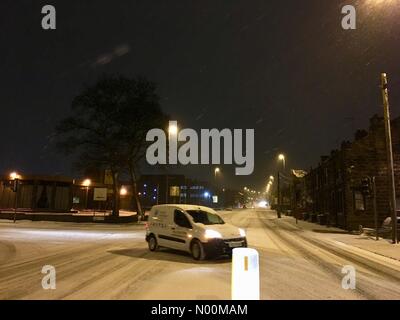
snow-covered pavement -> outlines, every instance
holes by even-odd
[[[196,262],[187,254],[164,249],[157,252],[149,252],[144,237],[144,225],[113,225],[18,221],[14,224],[7,221],[0,221],[0,299],[230,299],[231,262],[226,258]],[[260,253],[261,299],[400,299],[400,262],[360,249],[337,240],[337,235],[296,226],[291,218],[276,219],[274,212],[266,210],[241,210],[221,213],[225,220],[246,229],[250,247],[256,248]],[[353,265],[357,272],[357,289],[348,291],[342,288],[342,268],[346,265]],[[44,276],[41,272],[43,265],[53,265],[56,269],[56,290],[43,290],[41,283]]]

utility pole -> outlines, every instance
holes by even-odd
[[[167,173],[166,176],[166,188],[165,199],[166,197],[165,201],[167,201],[164,203],[168,204],[169,202],[169,178]]]
[[[15,194],[14,203],[14,217],[13,221],[15,224],[17,215],[18,201],[19,183],[19,179],[17,177],[13,182],[13,190]]]
[[[388,182],[389,190],[390,206],[392,225],[392,240],[395,245],[397,242],[397,223],[396,200],[395,184],[394,173],[393,154],[392,143],[391,131],[390,114],[387,77],[386,73],[381,73],[381,86],[383,102],[384,111],[385,133],[386,142],[387,160]]]
[[[376,180],[375,176],[371,178],[372,188],[373,206],[374,217],[375,227],[376,237],[376,241],[379,241],[379,234],[378,217],[377,210],[376,191]]]

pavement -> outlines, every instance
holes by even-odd
[[[21,210],[17,213],[22,213],[28,215],[67,215],[69,214],[75,216],[103,216],[110,215],[112,214],[111,210],[102,211],[96,210],[82,210],[67,212],[47,212],[27,211],[23,211]],[[136,211],[120,210],[119,215],[122,217],[138,215]],[[0,210],[0,213],[14,214],[14,211],[11,209],[2,209],[4,210]]]
[[[332,227],[323,226],[309,222],[300,220],[299,219],[297,225],[294,218],[283,216],[282,219],[286,222],[296,226],[300,229],[310,231],[317,233],[326,234],[326,238],[351,246],[393,259],[400,261],[400,244],[393,244],[391,239],[380,238],[377,242],[374,236],[360,234],[362,235],[351,234],[344,230]]]
[[[18,221],[14,224],[9,221],[0,221],[0,299],[190,299],[194,300],[215,299],[230,299],[231,279],[231,260],[226,257],[198,262],[194,261],[189,254],[166,249],[150,252],[144,239],[145,233],[144,226],[136,224],[112,225],[100,224]],[[272,300],[297,299],[325,300],[340,299],[351,300],[400,299],[400,261],[377,253],[374,241],[357,239],[357,236],[344,234],[342,230],[301,222],[297,225],[292,217],[277,219],[274,210],[248,210],[220,212],[226,221],[246,230],[249,246],[258,250],[260,258],[260,287],[261,299]],[[357,283],[355,291],[342,289],[343,267],[348,265],[355,267]],[[54,266],[56,273],[56,290],[44,290],[41,284],[44,276],[41,272],[44,265]],[[390,250],[381,241],[382,250]],[[357,242],[365,241],[364,248]]]

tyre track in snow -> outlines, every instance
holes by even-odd
[[[256,212],[260,220],[268,229],[270,231],[285,244],[293,249],[298,252],[301,256],[315,265],[320,269],[321,269],[341,283],[343,276],[337,266],[322,259],[321,255],[314,254],[309,246],[299,241],[301,239],[294,239],[283,230],[282,226],[278,225],[275,221],[271,219],[267,219],[260,217],[260,212]],[[369,292],[372,291],[368,289],[358,283],[357,282],[356,292],[361,296],[367,299],[374,300],[379,298]]]

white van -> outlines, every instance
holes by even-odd
[[[165,247],[189,252],[197,260],[202,260],[207,257],[227,254],[231,256],[233,248],[242,247],[247,247],[247,241],[245,231],[232,225],[225,223],[221,217],[212,209],[204,206],[173,204],[169,205],[161,205],[153,206],[148,217],[148,222],[146,226],[146,240],[151,251],[155,251],[159,247]]]

